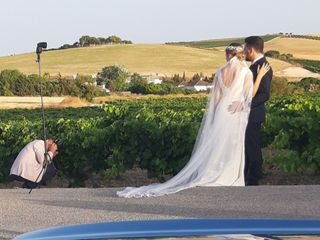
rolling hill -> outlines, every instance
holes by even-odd
[[[55,51],[51,51],[43,52],[41,56],[43,73],[44,71],[56,76],[59,72],[63,75],[72,75],[77,73],[82,74],[95,74],[105,66],[115,64],[123,64],[131,73],[136,72],[143,74],[157,73],[167,75],[186,72],[186,75],[192,75],[195,73],[202,72],[210,76],[219,66],[225,62],[224,53],[219,51],[212,51],[208,50],[191,48],[183,46],[155,45],[115,45],[79,48]],[[37,73],[38,69],[35,60],[36,57],[34,53],[25,54],[0,58],[0,70],[5,69],[17,69],[27,74]]]
[[[215,42],[216,47],[203,49],[198,47],[193,47],[180,45],[158,44],[110,45],[70,49],[55,51],[42,52],[42,68],[43,72],[47,72],[54,76],[60,74],[64,76],[70,76],[76,74],[95,74],[101,70],[104,66],[115,64],[121,64],[125,66],[130,73],[137,72],[141,74],[156,74],[170,76],[174,74],[183,74],[184,71],[188,77],[201,72],[208,76],[214,73],[218,67],[222,65],[225,61],[224,51],[225,47],[221,46],[238,39],[219,39],[215,40],[202,41],[205,42]],[[316,40],[285,38],[274,37],[274,35],[266,35],[270,38],[266,43],[266,50],[277,50],[283,53],[291,53],[295,57],[316,60],[320,60],[320,41]],[[0,70],[7,69],[17,69],[27,74],[37,73],[38,69],[35,60],[35,53],[30,53],[13,56],[0,57]],[[291,64],[283,61],[269,58],[276,74],[280,73],[289,68],[295,67]]]
[[[228,46],[229,44],[233,42],[237,42],[243,44],[245,39],[244,37],[242,38],[231,38],[217,39],[205,40],[201,41],[181,42],[168,43],[166,44],[175,45],[180,45],[197,48],[204,48],[204,49],[220,47]],[[277,35],[264,35],[266,36],[261,36],[264,41],[267,42],[279,36]]]
[[[224,49],[202,49],[183,46],[163,45],[135,45],[119,45],[79,48],[55,51],[51,51],[43,52],[41,56],[42,62],[42,71],[50,73],[52,75],[57,75],[60,73],[64,76],[70,76],[77,73],[82,74],[95,74],[101,70],[104,66],[115,64],[123,64],[131,73],[136,72],[142,74],[157,74],[170,76],[177,73],[182,74],[185,72],[187,76],[192,76],[193,74],[201,72],[209,76],[220,66],[225,62]],[[4,57],[0,57],[0,70],[7,69],[17,69],[27,74],[38,73],[38,67],[35,61],[35,53],[29,53],[20,55]],[[282,70],[291,65],[278,60],[271,60],[277,70]]]
[[[265,43],[265,49],[266,51],[271,50],[276,50],[282,53],[292,53],[295,58],[299,58],[313,60],[320,60],[320,40],[301,39],[299,38],[275,38],[275,39]]]

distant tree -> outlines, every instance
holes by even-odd
[[[91,36],[86,35],[84,36],[82,36],[79,40],[80,45],[83,46],[87,43],[90,37]]]
[[[83,76],[79,75],[75,81],[69,78],[64,78],[60,75],[51,78],[49,74],[45,74],[42,76],[43,90],[43,96],[55,96],[68,95],[81,97],[90,100],[96,96],[101,95],[101,91],[95,86],[94,81],[91,76]],[[32,74],[28,76],[22,73],[17,70],[4,70],[0,72],[0,95],[9,96],[35,96],[40,94],[40,80],[37,74]]]
[[[16,95],[20,96],[25,95],[24,92],[28,93],[31,95],[33,90],[33,86],[31,82],[27,79],[26,75],[22,73],[17,70],[3,70],[0,74],[0,95],[8,96],[12,95]]]
[[[27,76],[29,82],[31,82],[31,83],[33,87],[32,86],[32,91],[30,95],[35,96],[40,95],[40,80],[38,74],[32,74]]]
[[[106,44],[107,43],[106,38],[100,37],[98,37],[99,43],[102,44]]]
[[[287,61],[292,60],[290,59],[294,56],[291,54],[281,54],[278,58],[282,60]]]
[[[88,35],[83,35],[85,36],[80,37],[79,41],[72,44],[65,44],[60,47],[57,49],[53,48],[48,50],[69,49],[67,48],[71,48],[84,47],[92,45],[102,45],[110,43],[115,44],[132,44],[132,41],[128,40],[123,40],[119,37],[115,35],[111,36],[107,37],[109,38],[97,37],[92,37]]]
[[[280,56],[280,52],[275,50],[270,50],[266,52],[265,53],[266,58],[267,57],[278,58]]]
[[[74,46],[69,44],[65,44],[61,46],[60,49],[66,49],[71,48]]]
[[[96,45],[100,44],[100,43],[99,39],[94,37],[90,37],[88,40],[88,44],[91,45]]]
[[[87,36],[89,35],[84,35],[86,36],[82,36],[79,40],[80,46],[96,45],[100,43],[98,42],[100,42],[98,38]]]
[[[173,75],[172,80],[175,85],[179,85],[181,82],[186,81],[182,78],[184,77],[180,77],[179,74],[174,74],[174,77]]]
[[[193,81],[199,81],[202,77],[202,72],[201,74],[197,73],[193,75],[192,80]]]
[[[122,40],[121,43],[124,44],[132,44],[132,41],[128,40]]]
[[[75,84],[79,90],[80,94],[77,96],[79,96],[88,100],[92,100],[95,96],[99,95],[99,91],[100,91],[94,84],[95,80],[90,76],[78,75],[76,79],[74,80]]]
[[[213,79],[213,78],[205,76],[203,80],[206,82],[211,83],[212,83]]]
[[[287,54],[286,54],[289,59],[293,58],[293,55],[289,53]]]
[[[211,76],[212,77],[207,78],[209,79],[205,81],[208,81],[206,82],[213,83],[213,81],[215,76],[214,72]]]
[[[147,84],[147,80],[140,75],[141,74],[135,73],[131,76],[131,80],[130,84],[133,85],[143,84]]]
[[[133,93],[137,93],[146,94],[147,90],[147,84],[148,86],[147,80],[143,78],[140,74],[136,73],[134,73],[131,77],[130,85],[129,86],[129,90]]]
[[[172,78],[172,80],[177,82],[181,81],[181,79],[179,75],[180,74],[174,74]]]
[[[117,91],[122,90],[126,87],[127,83],[127,79],[129,75],[126,69],[121,65],[110,65],[112,66],[107,66],[102,69],[102,71],[97,74],[97,81],[99,84],[103,83],[107,84],[106,85],[109,89],[112,87]]]
[[[3,96],[9,96],[13,95],[11,86],[12,84],[12,78],[10,70],[3,70],[0,74],[0,95]]]
[[[121,43],[122,39],[121,41],[121,38],[115,35],[111,35],[113,36],[109,36],[106,40],[107,43],[111,43],[116,44]]]
[[[183,75],[182,78],[184,82],[186,80],[186,76],[185,72],[183,72]]]

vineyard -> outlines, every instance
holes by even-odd
[[[47,110],[47,124],[49,134],[57,138],[59,142],[59,154],[56,159],[56,166],[64,176],[70,179],[71,186],[83,186],[84,181],[93,173],[98,174],[101,178],[108,179],[114,178],[122,172],[135,166],[148,170],[150,174],[161,180],[168,176],[176,174],[186,163],[189,159],[206,104],[207,98],[202,96],[174,99],[157,99],[129,101],[117,101],[107,104],[102,107],[89,107],[77,109],[55,109]],[[316,173],[320,172],[320,97],[316,95],[274,96],[269,102],[267,108],[267,121],[263,128],[263,143],[265,150],[265,166],[276,165],[281,171],[301,173],[306,171]],[[41,137],[41,115],[39,110],[1,110],[0,115],[0,127],[2,131],[0,142],[0,182],[8,182],[8,174],[15,157],[24,145],[33,139]]]
[[[316,60],[297,59],[293,59],[293,61],[298,63],[300,64],[306,69],[312,72],[319,73],[320,73],[320,61]]]
[[[201,41],[185,42],[178,42],[168,43],[166,44],[176,45],[180,45],[197,48],[202,48],[206,49],[207,48],[224,47],[229,45],[230,43],[235,42],[243,44],[245,39],[246,38],[231,38],[229,39],[225,39],[205,40]],[[279,36],[280,35],[265,35],[260,37],[263,39],[266,43],[267,42]]]

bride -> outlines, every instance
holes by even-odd
[[[153,184],[136,188],[128,187],[121,191],[116,192],[118,196],[127,198],[136,197],[143,197],[158,196],[175,193],[184,189],[200,186],[244,186],[244,169],[245,157],[244,144],[245,132],[248,121],[252,97],[254,96],[265,73],[269,70],[270,66],[264,64],[258,71],[258,75],[254,84],[253,81],[253,76],[244,59],[243,47],[237,43],[232,43],[226,49],[226,55],[227,63],[216,72],[206,109],[192,154],[190,159],[186,166],[175,176],[166,182]]]

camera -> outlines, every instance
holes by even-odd
[[[57,138],[55,138],[54,141],[55,144],[60,145],[61,143],[61,139]]]

